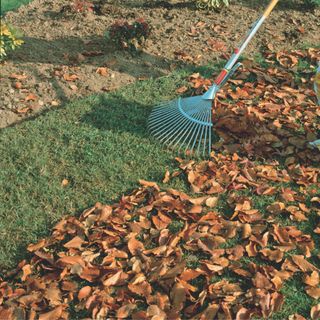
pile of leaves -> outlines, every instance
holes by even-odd
[[[307,50],[297,50],[289,53],[285,52],[273,53],[267,51],[265,55],[265,68],[258,66],[250,61],[243,61],[244,68],[234,80],[229,80],[229,84],[223,88],[218,95],[218,99],[213,109],[214,128],[222,140],[213,147],[218,153],[223,149],[231,153],[235,152],[245,154],[251,157],[276,158],[282,157],[287,165],[298,160],[320,162],[320,155],[318,151],[311,148],[308,143],[316,139],[320,131],[320,111],[313,85],[317,62],[320,58],[320,49],[311,48]],[[209,79],[202,78],[199,74],[193,74],[189,79],[192,89],[191,94],[202,94],[213,82]]]
[[[112,318],[153,319],[183,319],[193,317],[197,319],[248,319],[254,316],[267,318],[280,309],[285,299],[281,291],[286,281],[297,275],[302,276],[306,293],[314,299],[320,299],[319,272],[319,256],[311,255],[315,248],[314,237],[303,232],[293,225],[281,226],[281,219],[288,217],[293,221],[304,221],[320,213],[320,198],[316,196],[307,199],[318,183],[319,169],[294,165],[282,170],[277,164],[259,165],[237,155],[224,156],[220,154],[210,160],[199,163],[177,159],[181,170],[172,175],[176,176],[184,172],[194,193],[200,195],[192,197],[171,188],[162,192],[156,183],[140,180],[141,186],[112,206],[99,204],[83,212],[80,217],[68,217],[59,222],[53,229],[51,236],[28,246],[31,258],[20,263],[17,268],[6,274],[0,285],[0,318],[7,319],[68,319],[77,314],[96,319]],[[266,206],[267,215],[257,208],[251,196],[256,194],[271,199],[270,205]],[[319,319],[320,304],[310,310],[311,319]],[[279,185],[289,183],[299,187],[299,191]],[[320,225],[314,228],[314,235],[320,234]],[[247,194],[239,195],[238,190],[248,190]],[[220,204],[228,206],[229,210],[221,210]],[[167,172],[165,180],[171,179]],[[298,205],[291,205],[294,200]]]

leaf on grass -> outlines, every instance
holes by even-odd
[[[169,182],[170,178],[170,172],[167,170],[166,170],[164,178],[162,182],[166,184],[167,183]]]
[[[47,240],[45,239],[41,239],[38,243],[34,244],[32,244],[28,245],[27,250],[30,252],[34,252],[46,246],[47,242]]]
[[[311,308],[310,315],[312,320],[319,320],[320,318],[320,304],[318,304],[316,305]]]
[[[8,77],[11,79],[21,80],[19,81],[27,79],[27,75],[23,74],[21,75],[13,73]]]
[[[76,75],[74,74],[64,74],[63,77],[64,80],[67,81],[72,82],[77,80],[78,79],[80,78]]]
[[[64,187],[68,185],[69,184],[69,180],[67,179],[63,179],[61,183],[62,186]]]
[[[36,101],[37,100],[37,96],[35,94],[31,93],[25,98],[25,101]]]
[[[147,181],[142,179],[140,179],[139,182],[142,186],[155,188],[158,191],[160,191],[160,189],[156,183],[154,182]]]
[[[293,255],[292,258],[293,262],[299,267],[301,271],[305,272],[320,271],[316,267],[305,259],[304,256],[300,255]]]
[[[320,288],[318,287],[307,287],[306,290],[307,294],[313,298],[315,299],[319,299],[320,297]]]
[[[108,74],[108,69],[105,67],[99,67],[98,69],[97,67],[96,73],[100,74],[102,76],[107,76]]]
[[[180,94],[185,93],[188,89],[188,87],[187,86],[183,86],[179,88],[175,91]]]

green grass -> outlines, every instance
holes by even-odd
[[[177,87],[181,82],[181,75],[163,78],[156,81],[141,82],[123,89],[116,93],[98,96],[92,96],[82,100],[75,101],[58,110],[49,112],[33,120],[27,121],[14,127],[0,130],[0,269],[12,266],[20,259],[26,256],[25,245],[41,237],[46,236],[53,224],[64,215],[77,213],[98,201],[109,203],[119,198],[124,193],[137,186],[138,179],[147,179],[162,182],[166,168],[176,168],[175,157],[177,153],[166,149],[150,137],[146,128],[146,119],[153,104],[172,98]],[[184,188],[184,182],[175,179],[173,187]],[[61,181],[66,178],[70,183],[62,188]]]
[[[1,0],[0,3],[1,8],[0,12],[1,11],[0,15],[1,15],[6,12],[11,10],[15,10],[16,9],[22,5],[29,3],[32,0]]]
[[[153,105],[173,98],[176,89],[185,84],[184,77],[194,71],[198,71],[207,76],[213,72],[207,68],[200,68],[196,70],[181,71],[168,77],[142,82],[137,82],[114,93],[92,96],[82,100],[74,101],[59,109],[47,113],[37,118],[0,131],[0,271],[13,266],[20,260],[27,257],[26,245],[48,235],[52,226],[65,215],[78,213],[97,202],[111,203],[138,185],[137,179],[154,180],[164,187],[161,183],[166,169],[172,170],[176,168],[175,157],[178,153],[167,149],[151,138],[146,130],[146,119]],[[294,313],[299,313],[308,318],[309,310],[315,302],[306,295],[301,279],[295,278],[286,283],[282,290],[286,297],[286,301],[282,310],[271,319],[286,319]],[[188,268],[198,268],[200,259],[209,258],[197,252],[190,252],[184,255]],[[265,213],[266,206],[274,201],[274,197],[253,197],[255,207]],[[188,191],[186,182],[181,178],[170,182],[168,186]],[[230,213],[223,194],[216,209],[226,215]],[[299,226],[310,233],[318,222],[312,219]],[[170,226],[171,232],[179,232],[184,225],[179,221],[174,221]],[[235,246],[240,239],[236,237],[226,242],[225,247]],[[63,188],[61,181],[66,178],[70,183]],[[316,246],[320,239],[316,236]],[[235,281],[242,279],[230,277]],[[153,248],[153,242],[147,245]],[[248,195],[243,191],[243,196]]]

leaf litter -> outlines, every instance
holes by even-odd
[[[312,319],[320,319],[320,305],[316,303],[320,297],[319,262],[316,247],[319,243],[320,224],[319,177],[320,169],[312,164],[320,162],[319,154],[307,146],[319,129],[319,108],[310,89],[297,85],[290,68],[287,72],[281,67],[296,68],[296,58],[304,54],[313,62],[320,52],[310,49],[305,52],[267,54],[266,58],[275,63],[265,70],[251,66],[221,91],[215,111],[216,128],[223,139],[215,145],[210,160],[200,161],[177,158],[179,170],[172,173],[165,171],[163,180],[165,184],[183,174],[191,187],[192,196],[180,191],[168,188],[163,190],[154,182],[139,180],[141,186],[112,205],[97,203],[77,217],[66,217],[54,226],[49,237],[27,247],[31,256],[0,278],[0,319],[71,319],[78,313],[89,319],[231,319],[269,318],[283,307],[286,298],[283,289],[287,281],[299,275],[304,292],[315,302],[307,315]],[[194,94],[200,94],[211,82],[195,73],[189,79]],[[304,221],[311,223],[313,229],[300,227]],[[303,315],[293,314],[288,319],[305,319]],[[255,79],[248,83],[247,78]]]

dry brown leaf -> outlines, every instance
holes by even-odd
[[[128,277],[128,275],[121,270],[122,271],[119,271],[112,276],[102,282],[106,286],[116,286],[124,284],[125,281]]]
[[[272,204],[267,207],[268,212],[270,212],[272,214],[279,214],[283,212],[285,208],[285,204],[281,202],[276,202]]]
[[[320,304],[318,304],[316,305],[311,308],[310,315],[312,320],[319,320],[320,318]]]
[[[134,255],[138,254],[139,252],[144,250],[145,249],[143,243],[139,241],[135,238],[135,234],[132,234],[128,242],[128,248],[131,254]]]
[[[80,249],[82,244],[84,243],[84,240],[82,239],[78,236],[75,237],[68,242],[64,244],[64,247],[69,249],[72,248]]]
[[[140,179],[139,182],[142,186],[155,188],[158,191],[160,191],[160,189],[156,183],[154,182],[152,182]]]
[[[61,183],[61,186],[65,187],[66,186],[69,184],[69,180],[67,179],[63,179]]]
[[[46,239],[40,239],[38,243],[34,244],[32,244],[28,245],[27,250],[30,252],[34,252],[44,247],[45,247],[47,242]]]
[[[124,319],[128,318],[137,307],[137,305],[135,304],[130,303],[122,306],[118,309],[116,314],[117,318]]]
[[[32,271],[31,266],[32,265],[28,264],[22,267],[23,275],[21,277],[21,281],[25,281],[30,274],[32,274]]]
[[[25,98],[25,101],[36,101],[37,100],[37,96],[35,94],[31,93]]]
[[[304,256],[300,255],[293,255],[292,258],[293,262],[299,267],[301,271],[306,272],[319,271],[319,269],[317,268],[312,264],[305,259]]]
[[[188,89],[188,87],[187,86],[183,86],[179,88],[175,91],[180,94],[185,93]]]
[[[105,67],[99,67],[98,69],[97,67],[96,73],[100,74],[102,76],[107,76],[108,74],[108,69]]]
[[[313,298],[315,299],[319,299],[320,297],[320,288],[318,287],[307,287],[306,290],[307,294]]]
[[[207,197],[206,203],[205,201],[207,207],[213,208],[217,205],[218,201],[218,197],[210,197],[208,199]]]
[[[59,320],[62,314],[63,310],[63,306],[61,305],[46,313],[43,313],[39,315],[39,320]]]
[[[303,282],[309,286],[314,287],[319,285],[319,273],[317,271],[313,271],[310,275],[304,275]]]
[[[170,172],[167,170],[166,170],[164,178],[162,182],[166,184],[167,183],[170,181]]]
[[[86,298],[91,294],[92,290],[93,289],[89,286],[84,286],[83,289],[82,287],[78,293],[78,299],[81,300],[85,299]]]
[[[79,77],[77,75],[73,74],[65,74],[64,73],[63,78],[65,81],[73,82],[79,79]]]
[[[13,73],[14,74],[12,74],[8,77],[11,79],[21,80],[19,81],[27,79],[27,75],[23,74],[21,75]]]
[[[49,301],[49,305],[52,307],[56,307],[60,305],[61,305],[62,299],[62,294],[59,288],[57,283],[51,283],[46,289],[44,293],[44,297]]]

